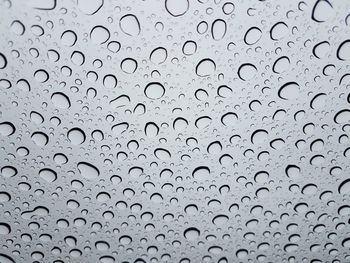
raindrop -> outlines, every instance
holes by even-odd
[[[87,179],[95,179],[100,175],[100,171],[93,165],[89,163],[85,162],[79,162],[77,165],[79,171],[82,177],[86,178]]]
[[[278,22],[271,28],[270,35],[271,39],[276,41],[281,39],[285,37],[289,32],[288,32],[289,30],[287,24],[283,22]]]
[[[4,54],[0,53],[0,69],[4,69],[7,65],[7,60]]]
[[[151,138],[155,137],[157,136],[159,132],[159,128],[155,123],[151,122],[150,122],[146,124],[145,128],[145,132],[146,136],[150,137]]]
[[[222,226],[228,222],[229,218],[228,216],[224,215],[218,215],[214,217],[212,222],[213,222],[214,225],[218,226]]]
[[[199,118],[195,121],[195,125],[198,129],[202,129],[208,127],[211,123],[212,119],[211,118],[207,116],[204,116]],[[223,123],[225,126],[224,122]]]
[[[287,176],[292,179],[296,179],[296,178],[300,177],[300,173],[301,171],[299,167],[295,165],[288,165],[285,170]]]
[[[114,75],[108,74],[110,75],[105,75],[103,79],[103,83],[104,87],[108,89],[112,89],[116,87],[117,85],[117,79]]]
[[[145,95],[150,99],[158,99],[162,97],[165,93],[165,89],[163,85],[158,82],[152,82],[148,84],[147,85],[144,90]]]
[[[217,40],[221,40],[225,36],[227,28],[226,22],[225,21],[221,19],[216,19],[212,24],[211,31],[213,39],[219,41]]]
[[[29,0],[25,2],[33,8],[40,10],[51,10],[55,9],[56,5],[56,0]]]
[[[6,178],[14,177],[18,172],[16,168],[12,166],[5,166],[1,168],[1,175]]]
[[[25,31],[25,27],[22,22],[18,21],[20,20],[16,20],[12,22],[11,27],[11,31],[17,35],[23,35]]]
[[[9,225],[5,223],[0,222],[0,235],[9,235],[7,234],[11,233],[11,229],[10,225]]]
[[[210,179],[210,169],[208,167],[204,166],[200,166],[193,170],[192,175],[194,179],[199,180],[201,181]]]
[[[41,83],[42,83],[46,82],[49,78],[49,74],[43,69],[39,69],[41,70],[37,70],[34,74],[34,76],[35,80]]]
[[[51,169],[47,168],[45,168],[39,171],[39,176],[47,182],[49,183],[53,182],[57,180],[57,173]]]
[[[175,17],[178,17],[183,15],[188,11],[189,7],[189,1],[187,0],[165,0],[165,7],[169,14]]]
[[[310,103],[310,107],[313,109],[317,109],[318,110],[323,108],[326,102],[327,95],[324,93],[320,93],[316,95],[315,95],[311,101]]]
[[[88,15],[92,15],[98,12],[101,7],[103,6],[104,2],[104,0],[77,0],[79,10],[85,14]]]
[[[299,87],[298,83],[294,82],[289,82],[287,83],[286,83],[282,86],[281,86],[278,92],[278,96],[282,99],[287,100],[291,100],[296,99],[299,95]]]
[[[338,192],[341,194],[346,194],[350,193],[350,179],[346,179],[348,180],[345,180],[341,183],[340,184],[338,188]]]
[[[93,43],[97,45],[100,45],[106,42],[107,42],[110,37],[110,33],[108,29],[104,27],[99,25],[99,26],[94,26],[90,32],[90,38]]]
[[[254,144],[261,144],[267,141],[268,137],[268,132],[266,130],[260,129],[255,131],[254,131],[252,135],[251,136],[251,142]]]
[[[284,56],[276,60],[273,65],[273,71],[276,73],[280,74],[288,70],[290,65],[290,61],[288,57]]]
[[[9,193],[5,192],[0,192],[0,203],[2,203],[7,202],[11,200],[11,195]]]
[[[312,17],[311,15],[312,20],[313,20],[320,23],[323,22],[324,22],[331,18],[334,14],[334,10],[332,4],[327,0],[317,0],[312,10]]]
[[[3,136],[9,136],[15,133],[16,129],[13,123],[9,122],[1,122],[0,125],[0,134]]]
[[[139,21],[136,16],[132,14],[129,14],[124,16],[120,19],[119,23],[121,30],[126,34],[130,36],[135,36],[139,35],[141,30]]]
[[[154,153],[157,158],[164,161],[169,160],[171,157],[171,155],[169,151],[165,149],[159,148],[155,150]]]
[[[196,54],[197,49],[197,45],[195,41],[189,40],[185,42],[182,48],[182,51],[185,55],[190,56],[194,54],[195,52]]]
[[[212,60],[208,58],[202,60],[197,64],[196,69],[196,74],[201,77],[205,77],[210,75],[214,73],[216,69],[216,65],[213,60]]]
[[[340,60],[350,60],[350,39],[346,40],[340,44],[337,50],[337,58]]]
[[[70,100],[66,94],[60,92],[56,92],[52,94],[51,99],[51,100],[53,104],[56,108],[65,109],[66,109],[70,108],[71,104]]]
[[[336,113],[335,117],[334,115],[334,121],[337,123],[341,123],[339,124],[345,123],[349,123],[350,121],[350,110],[346,109],[342,110]]]
[[[228,126],[234,126],[236,123],[238,119],[238,118],[237,114],[230,112],[225,114],[221,117],[221,121],[223,125]]]
[[[79,128],[75,127],[75,128],[70,129],[67,134],[67,136],[70,142],[74,145],[79,145],[83,143],[84,143],[85,139],[86,139],[86,135],[85,135],[84,131]]]
[[[320,59],[326,56],[328,53],[330,49],[330,44],[326,40],[315,45],[313,49],[313,53],[316,57]]]
[[[248,45],[253,45],[259,41],[262,35],[262,31],[257,27],[250,27],[245,34],[244,39],[245,43]]]
[[[112,126],[112,132],[117,135],[124,133],[129,127],[129,124],[125,122],[123,122]]]
[[[122,61],[120,66],[123,71],[128,74],[131,74],[135,72],[137,68],[137,61],[131,58],[127,58],[123,60]]]
[[[15,263],[15,261],[10,257],[4,254],[0,253],[0,262],[3,263]]]
[[[45,133],[41,132],[34,132],[31,136],[32,141],[38,146],[41,147],[43,147],[48,144],[49,140],[49,138]]]
[[[256,73],[257,73],[257,69],[254,65],[249,63],[245,63],[240,66],[237,73],[240,79],[242,79],[244,81],[250,80],[255,77]]]
[[[64,31],[61,36],[61,41],[63,45],[71,47],[72,46],[74,46],[77,40],[77,36],[75,32],[71,30],[66,30],[68,31]]]
[[[156,64],[160,64],[164,62],[167,58],[167,51],[166,49],[162,47],[158,47],[151,52],[150,57],[151,62],[155,63]]]
[[[21,79],[17,81],[17,87],[22,90],[27,92],[31,91],[31,87],[28,81],[24,79]]]

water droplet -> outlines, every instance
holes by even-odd
[[[243,81],[250,80],[255,77],[256,73],[257,73],[257,69],[254,65],[249,63],[245,63],[240,66],[238,70],[238,75]]]
[[[79,162],[77,166],[80,173],[82,177],[89,179],[95,179],[100,175],[100,171],[93,165],[89,163],[85,162]]]
[[[84,131],[79,128],[73,128],[68,131],[67,136],[70,141],[73,145],[79,145],[83,143],[84,143],[85,139],[86,139],[86,135],[85,135]]]
[[[62,109],[66,109],[70,108],[71,105],[69,97],[63,93],[59,92],[52,93],[51,100],[55,107]]]
[[[104,0],[77,0],[78,7],[80,11],[87,15],[92,15],[96,13],[100,10],[104,3]]]
[[[61,41],[63,45],[71,47],[72,46],[74,46],[77,40],[77,36],[75,32],[71,30],[66,30],[68,31],[64,31],[61,36]]]
[[[141,30],[140,24],[139,21],[136,16],[132,14],[129,14],[122,17],[119,22],[121,30],[126,34],[130,36],[136,36],[140,34]]]
[[[286,83],[282,86],[281,86],[278,92],[278,96],[282,99],[287,100],[291,100],[296,99],[299,95],[299,87],[298,83],[294,82],[289,82],[287,83]]]
[[[165,7],[169,14],[175,17],[178,17],[183,15],[188,11],[189,7],[189,1],[187,0],[165,0]]]
[[[158,99],[162,97],[165,93],[165,89],[163,85],[158,82],[152,82],[148,84],[147,85],[144,90],[145,95],[150,99]]]
[[[194,227],[190,227],[192,228],[188,228],[184,231],[184,235],[187,240],[192,241],[196,240],[200,235],[200,231],[196,228]]]
[[[13,123],[9,122],[1,122],[0,125],[0,134],[3,136],[9,136],[15,133],[16,129]]]
[[[166,49],[162,47],[158,47],[152,51],[150,55],[150,59],[153,63],[158,64],[160,64],[164,62],[167,58],[167,51]]]
[[[0,53],[0,69],[4,69],[7,65],[7,60],[4,54]]]
[[[200,181],[210,179],[210,169],[208,167],[204,166],[200,166],[193,170],[192,174],[193,178]]]
[[[214,73],[216,69],[216,65],[213,60],[212,60],[208,58],[202,60],[197,64],[196,69],[196,74],[201,77],[205,77],[210,75]]]
[[[313,7],[312,14],[311,18],[315,21],[320,23],[323,22],[327,21],[329,19],[334,15],[334,12],[332,4],[327,0],[317,0],[314,6]]]
[[[244,39],[245,43],[248,45],[253,45],[259,41],[262,35],[262,31],[257,27],[250,27],[245,34]]]
[[[218,41],[225,37],[225,33],[226,35],[227,26],[225,21],[221,19],[216,19],[212,24],[211,31],[213,39]]]
[[[340,44],[337,50],[337,58],[340,60],[350,60],[350,40],[346,40]]]
[[[47,182],[49,183],[53,182],[57,180],[57,173],[51,169],[47,168],[43,169],[39,171],[39,176]]]
[[[137,67],[137,61],[131,58],[128,58],[124,59],[121,63],[121,68],[125,73],[130,74],[134,73],[136,71]]]
[[[92,28],[90,32],[90,38],[93,43],[97,45],[100,45],[108,41],[110,37],[110,33],[108,29],[104,27],[99,25]]]

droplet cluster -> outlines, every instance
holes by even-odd
[[[0,263],[36,262],[168,263],[229,263],[234,262],[343,263],[350,262],[350,2],[346,0],[277,1],[270,0],[0,0]]]

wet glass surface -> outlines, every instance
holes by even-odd
[[[24,262],[153,263],[243,262],[336,263],[350,263],[350,0],[277,1],[178,0],[0,0],[0,263]]]

